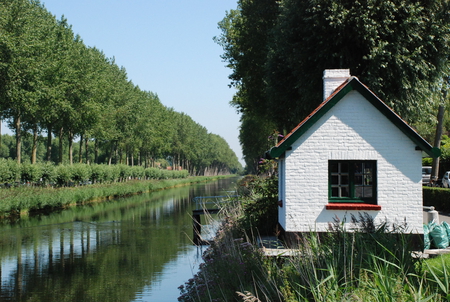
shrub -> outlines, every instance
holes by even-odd
[[[448,189],[441,188],[435,187],[425,187],[424,185],[423,190],[423,205],[426,206],[434,206],[437,211],[440,211],[450,213],[450,190]]]
[[[12,185],[20,179],[20,165],[15,161],[11,159],[0,159],[0,183],[4,183],[10,185]]]
[[[72,169],[69,167],[71,166],[63,165],[58,165],[55,170],[56,174],[55,180],[58,186],[68,186],[72,179]]]
[[[77,185],[79,184],[83,184],[88,181],[92,173],[91,174],[91,169],[90,165],[82,164],[81,165],[80,163],[69,166],[71,170],[71,178]]]
[[[131,169],[131,167],[123,164],[116,165],[117,169],[118,167],[119,177],[120,181],[125,181],[130,177],[132,176]]]
[[[42,165],[38,164],[23,163],[20,166],[21,181],[25,183],[35,183],[39,181],[41,179],[42,175]]]
[[[51,183],[55,182],[56,178],[56,171],[55,166],[54,164],[50,162],[46,162],[46,163],[41,164],[41,175],[42,183],[45,185],[51,184]]]
[[[132,178],[137,179],[143,179],[145,176],[145,168],[141,166],[132,166],[130,170],[131,176]]]
[[[96,182],[102,183],[106,181],[106,177],[107,173],[106,170],[106,166],[102,164],[95,164],[91,165],[91,175],[90,177],[93,183],[98,183]]]

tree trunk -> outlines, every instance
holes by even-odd
[[[444,113],[445,109],[443,105],[440,105],[438,111],[438,115],[437,117],[438,121],[436,129],[435,141],[434,142],[434,147],[439,148],[440,148],[441,142],[443,123]],[[433,159],[431,177],[431,184],[433,184],[438,180],[439,170],[439,166],[440,158],[438,157]],[[443,95],[444,101],[446,97],[446,92],[444,92]]]
[[[69,151],[69,164],[72,165],[73,163],[73,135],[72,131],[69,131],[68,134]]]
[[[1,151],[2,140],[1,129],[2,131],[1,126],[3,119],[0,118],[0,149]],[[1,274],[1,270],[0,272]],[[0,277],[1,279],[1,275]]]
[[[21,162],[21,121],[20,116],[17,116],[15,123],[16,141],[16,158],[18,163],[20,164]]]
[[[89,140],[86,136],[85,141],[85,159],[87,164],[90,164],[89,158],[88,147]],[[81,144],[81,139],[80,142]]]
[[[47,127],[47,160],[48,162],[51,161],[52,143],[52,127],[53,126],[49,125]]]
[[[83,162],[82,158],[82,154],[83,138],[83,134],[80,135],[79,148],[79,163],[82,163]]]
[[[58,160],[61,165],[63,161],[63,133],[64,135],[63,127],[61,127],[59,131],[59,160]]]
[[[34,125],[33,128],[33,140],[32,149],[31,160],[31,164],[35,164],[36,163],[37,153],[38,134],[37,126],[38,125]]]
[[[94,144],[94,163],[97,163],[98,165],[98,150],[99,146],[98,139],[95,139]]]

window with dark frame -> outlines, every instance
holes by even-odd
[[[329,202],[359,202],[372,204],[376,204],[376,161],[339,160],[329,160]]]

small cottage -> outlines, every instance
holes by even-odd
[[[328,230],[329,224],[336,218],[350,222],[350,213],[358,217],[360,213],[366,213],[373,217],[376,224],[384,222],[401,224],[406,221],[409,231],[418,234],[423,234],[422,183],[422,158],[423,152],[435,158],[440,155],[440,149],[434,148],[371,91],[355,77],[350,76],[348,69],[324,70],[324,101],[314,111],[268,152],[271,158],[278,158],[279,184],[279,224],[286,233],[309,232],[323,232]]]

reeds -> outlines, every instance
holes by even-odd
[[[406,224],[391,225],[386,222],[376,226],[369,215],[362,213],[357,217],[350,216],[352,228],[348,229],[343,221],[334,221],[330,223],[330,231],[324,234],[311,233],[305,234],[298,238],[295,255],[290,257],[265,257],[257,243],[258,234],[252,229],[248,229],[245,206],[247,202],[240,202],[222,211],[223,223],[214,240],[203,256],[204,261],[193,278],[180,287],[181,295],[178,301],[331,301],[450,301],[450,292],[449,263],[444,261],[426,260],[415,257]]]
[[[95,184],[86,186],[74,187],[60,187],[62,188],[25,186],[6,188],[0,189],[0,218],[14,218],[21,215],[37,212],[63,208],[75,205],[81,205],[86,203],[98,201],[110,198],[123,197],[128,195],[154,191],[177,186],[206,181],[214,179],[214,177],[187,177],[189,178],[157,180],[132,180],[124,183],[102,184]]]

